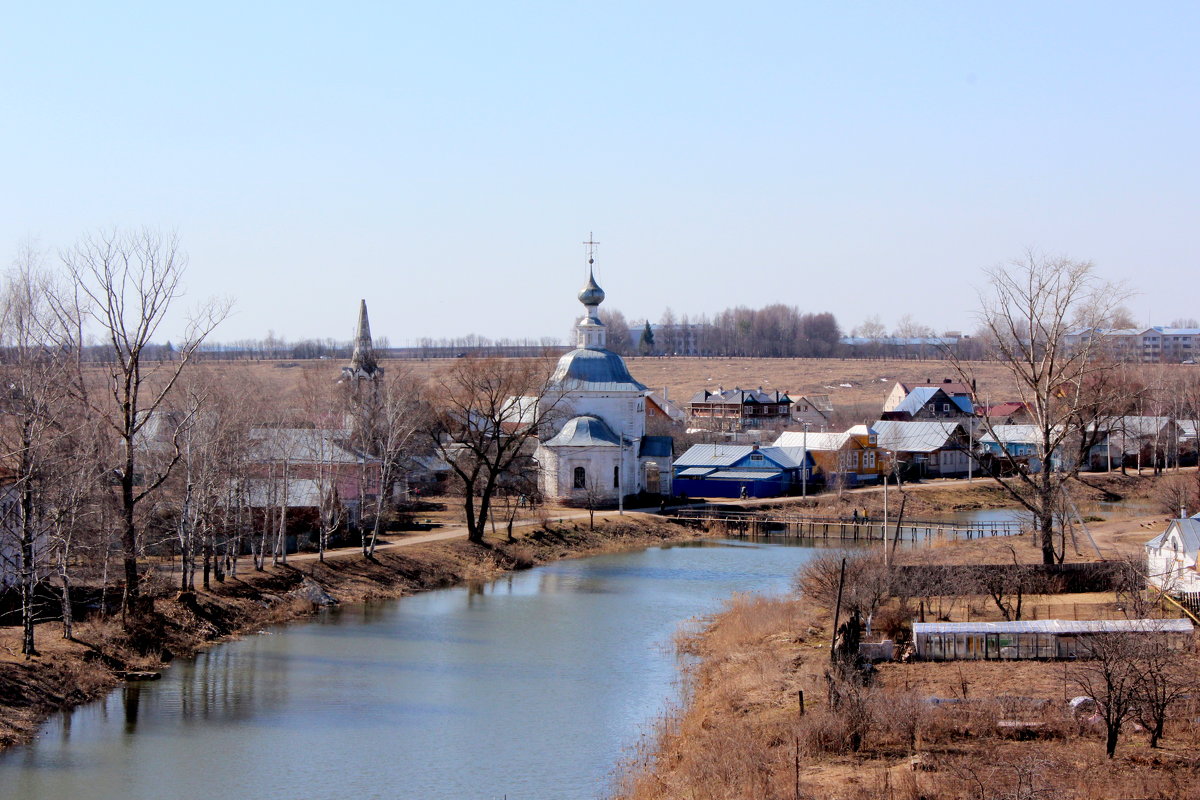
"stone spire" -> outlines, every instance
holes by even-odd
[[[353,352],[350,360],[350,364],[342,369],[342,380],[359,379],[375,379],[383,374],[383,369],[379,367],[375,356],[370,329],[366,303],[364,298],[360,303],[360,307],[356,338]]]

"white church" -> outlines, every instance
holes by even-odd
[[[587,312],[576,325],[577,347],[561,357],[551,380],[558,401],[556,419],[566,420],[539,443],[535,456],[540,467],[539,487],[545,499],[585,504],[617,502],[619,498],[641,493],[670,495],[672,439],[665,436],[646,436],[646,387],[632,377],[622,357],[606,349],[605,327],[596,313],[606,296],[596,282],[592,268],[595,259],[589,256],[589,279],[577,297]]]

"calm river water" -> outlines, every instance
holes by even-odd
[[[455,588],[367,606],[350,607],[225,645],[173,666],[159,682],[129,685],[99,702],[54,717],[35,743],[0,755],[0,797],[24,800],[193,799],[453,798],[531,800],[599,797],[610,787],[614,767],[677,694],[678,665],[670,641],[683,620],[715,610],[733,592],[777,593],[785,590],[794,571],[816,551],[806,547],[738,541],[667,547],[563,562],[511,575],[478,589]]]

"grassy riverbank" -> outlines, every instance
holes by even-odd
[[[1194,708],[1175,715],[1159,747],[1151,750],[1142,731],[1129,724],[1114,759],[1105,758],[1103,729],[1072,718],[1065,701],[1081,693],[1064,662],[1000,662],[884,663],[869,688],[841,688],[843,701],[836,711],[829,704],[832,609],[813,597],[792,594],[778,599],[735,597],[699,631],[680,634],[679,649],[695,658],[685,674],[685,706],[662,719],[644,750],[631,755],[618,796],[623,800],[813,798],[836,800],[929,800],[1055,797],[1076,800],[1200,797],[1200,729]],[[1036,562],[1041,552],[1030,536],[951,542],[906,554],[909,560],[940,564]],[[1143,542],[1164,528],[1166,513],[1108,521],[1090,526],[1098,547],[1110,559],[1137,552]],[[1025,596],[1025,615],[1090,618],[1123,615],[1113,593]],[[945,613],[949,619],[1000,619],[990,596],[924,597],[930,613]],[[1153,479],[1087,475],[1098,500],[1119,493],[1132,501],[1154,496]],[[964,492],[931,488],[922,498],[929,511],[948,511],[977,501],[987,485]],[[894,598],[881,605],[874,622],[882,629],[891,617],[912,619],[917,610]],[[1070,560],[1093,560],[1097,554],[1088,549],[1069,553]]]
[[[27,660],[19,654],[19,628],[0,629],[0,747],[28,740],[49,713],[98,698],[120,683],[124,671],[159,671],[175,657],[185,657],[215,643],[274,624],[311,615],[330,599],[345,603],[399,597],[423,591],[497,577],[507,571],[524,569],[562,559],[640,548],[699,537],[700,531],[668,523],[650,515],[630,514],[620,517],[597,518],[594,530],[583,520],[552,522],[521,532],[512,544],[500,538],[480,546],[458,538],[379,550],[372,561],[355,551],[331,553],[325,562],[301,559],[256,573],[244,558],[237,577],[212,586],[212,590],[182,593],[160,584],[154,589],[153,614],[133,632],[124,630],[118,619],[92,619],[77,623],[74,642],[62,639],[60,623],[41,624],[36,635],[40,655]]]

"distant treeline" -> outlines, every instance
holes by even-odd
[[[630,323],[619,310],[601,311],[601,317],[608,327],[609,348],[624,355],[641,354],[704,356],[713,355],[755,357],[828,357],[837,355],[841,333],[835,317],[830,312],[808,313],[784,304],[773,304],[760,309],[741,306],[724,310],[711,317],[706,315],[677,317],[670,309],[666,310],[658,323],[649,323],[649,336],[646,321]]]
[[[451,358],[482,354],[521,357],[563,352],[566,348],[561,341],[553,338],[529,339],[491,339],[473,334],[468,336],[437,339],[426,338],[413,345],[392,347],[386,337],[375,337],[374,348],[378,356],[384,358]],[[349,360],[355,344],[351,341],[307,339],[292,342],[269,336],[261,340],[242,340],[226,343],[210,343],[202,346],[199,356],[205,360],[299,360],[312,359]],[[170,356],[169,344],[159,349]],[[157,358],[159,350],[151,357]]]
[[[668,308],[657,322],[629,319],[618,309],[601,309],[600,316],[607,328],[607,347],[620,355],[764,357],[932,359],[945,358],[948,352],[971,359],[986,357],[982,342],[966,337],[944,338],[918,337],[900,338],[884,335],[844,337],[835,317],[831,312],[803,312],[793,306],[774,304],[757,309],[738,306],[713,315],[677,316]],[[376,353],[383,358],[450,358],[484,354],[517,357],[559,353],[574,346],[575,334],[573,329],[563,338],[493,339],[475,334],[459,337],[418,339],[414,344],[392,347],[384,336],[375,340]],[[314,339],[287,341],[270,334],[265,339],[205,344],[199,355],[207,360],[349,359],[354,346],[352,340]],[[171,345],[160,346],[164,357],[170,357]]]

